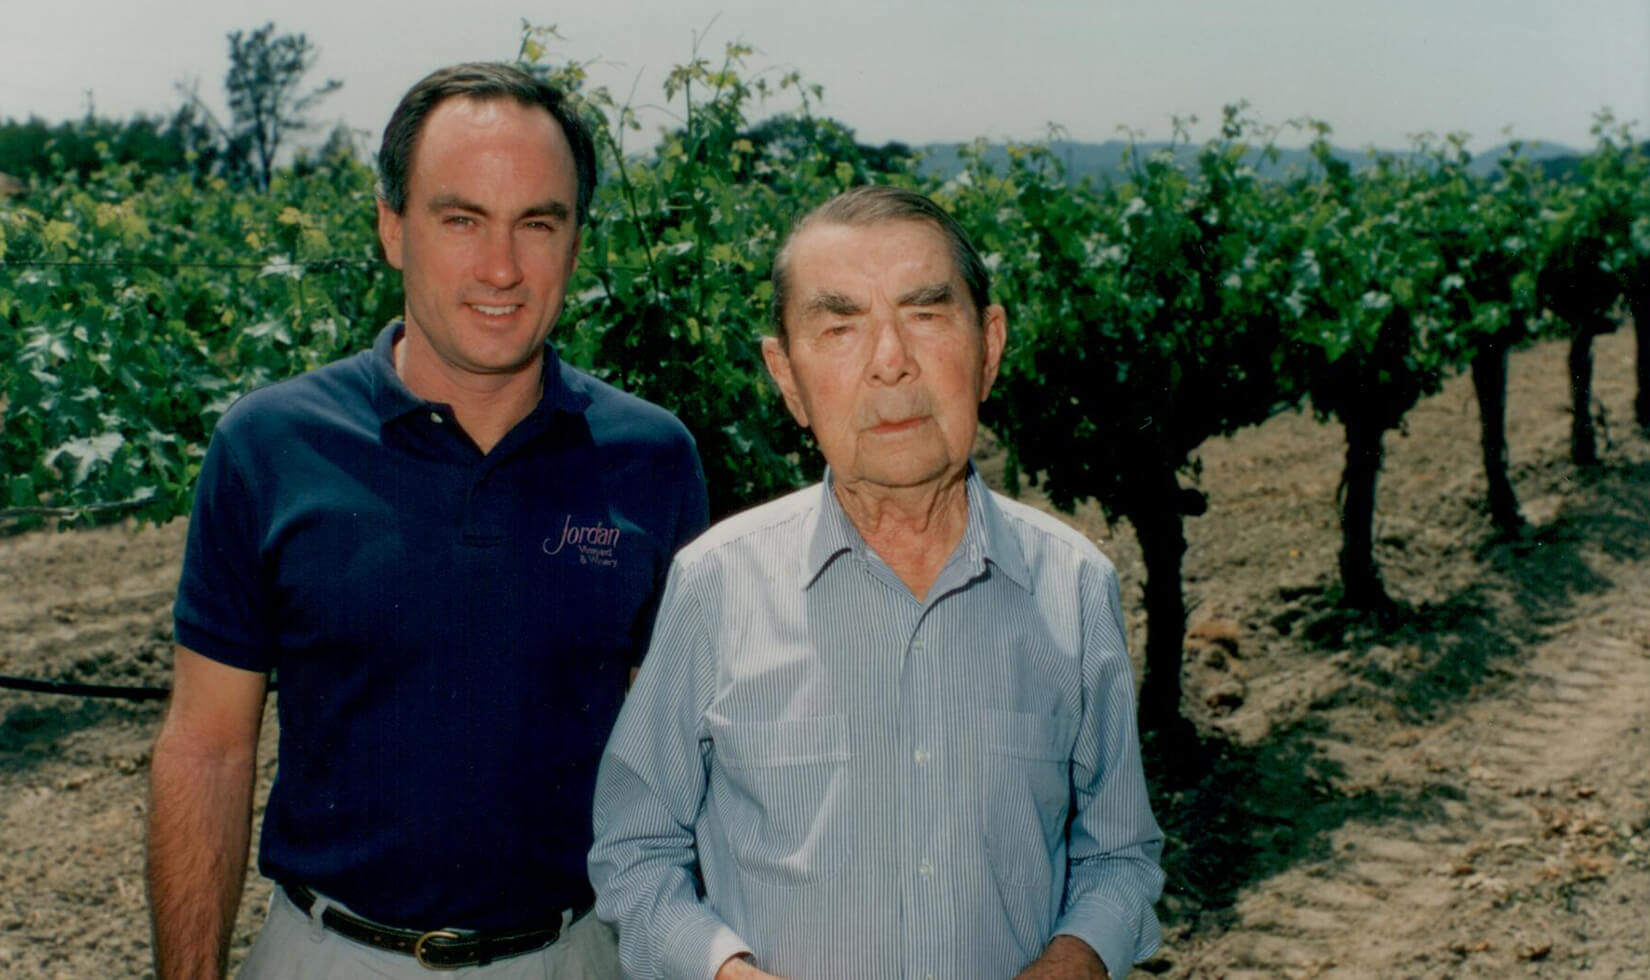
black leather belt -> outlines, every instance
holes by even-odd
[[[496,960],[519,955],[548,946],[557,939],[561,931],[560,923],[549,927],[511,932],[485,932],[453,929],[415,930],[384,925],[357,916],[330,904],[321,915],[321,922],[325,927],[345,937],[381,949],[412,956],[423,967],[433,970],[449,970],[471,965],[484,966]],[[302,885],[282,883],[281,887],[300,911],[307,915],[317,900],[317,894]]]

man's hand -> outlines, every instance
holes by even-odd
[[[1109,980],[1109,974],[1104,964],[1095,952],[1084,941],[1068,935],[1057,935],[1050,942],[1042,955],[1018,974],[1015,980]]]
[[[748,956],[742,954],[731,958],[724,962],[715,975],[714,980],[784,980],[774,975],[761,970],[753,965]]]

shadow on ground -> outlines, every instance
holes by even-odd
[[[1278,598],[1290,608],[1278,617],[1321,654],[1349,651],[1348,687],[1322,707],[1350,698],[1374,697],[1389,700],[1399,717],[1408,722],[1429,721],[1507,673],[1506,665],[1544,637],[1551,626],[1569,619],[1577,602],[1615,587],[1611,563],[1635,563],[1650,558],[1650,463],[1616,463],[1584,470],[1568,486],[1565,502],[1552,521],[1509,539],[1487,531],[1473,557],[1481,568],[1480,579],[1438,602],[1398,602],[1382,615],[1340,607],[1337,588],[1297,589]]]
[[[134,719],[151,720],[158,717],[161,708],[155,703],[138,704],[116,701],[43,695],[37,697],[25,695],[20,698],[0,699],[0,777],[15,775],[62,756],[60,740],[69,735],[116,720]]]
[[[1565,501],[1553,521],[1511,540],[1487,537],[1475,554],[1483,570],[1478,581],[1437,602],[1397,604],[1394,615],[1380,616],[1340,608],[1336,586],[1297,588],[1277,597],[1282,610],[1271,622],[1283,633],[1297,632],[1310,651],[1345,658],[1344,685],[1311,705],[1322,710],[1358,700],[1413,724],[1437,718],[1511,672],[1511,666],[1579,601],[1613,587],[1610,565],[1650,559],[1650,463],[1617,463],[1583,472],[1566,488]],[[1329,857],[1330,833],[1350,819],[1443,819],[1443,802],[1460,794],[1445,784],[1404,789],[1347,791],[1341,768],[1323,757],[1317,743],[1328,726],[1320,714],[1273,730],[1255,745],[1213,740],[1146,740],[1147,770],[1155,779],[1153,804],[1167,836],[1165,920],[1193,928],[1220,927],[1244,887],[1299,864]]]
[[[1330,833],[1354,817],[1423,816],[1432,811],[1431,801],[1395,791],[1343,791],[1340,767],[1322,757],[1316,743],[1323,726],[1310,719],[1274,732],[1258,744],[1245,745],[1215,740],[1204,741],[1194,750],[1178,747],[1168,759],[1159,745],[1149,739],[1146,746],[1148,772],[1173,775],[1154,788],[1153,805],[1167,837],[1163,864],[1167,881],[1163,905],[1168,922],[1183,922],[1195,929],[1222,923],[1243,887],[1300,863],[1330,857]]]

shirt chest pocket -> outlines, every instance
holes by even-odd
[[[999,880],[1040,890],[1052,887],[1053,859],[1060,849],[1071,808],[1070,756],[1075,732],[1072,723],[1064,717],[991,710],[984,714],[979,732],[982,763],[981,813],[983,834],[993,873]]]
[[[854,848],[855,810],[849,770],[849,736],[846,716],[834,715],[773,722],[720,723],[710,728],[718,770],[709,787],[733,856],[743,872],[775,885],[805,885],[830,877],[849,864]]]

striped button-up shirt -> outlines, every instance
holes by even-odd
[[[1115,569],[1087,539],[1048,516],[991,492],[971,473],[965,534],[925,599],[919,601],[859,535],[825,483],[736,516],[689,545],[676,557],[645,663],[604,754],[597,786],[591,871],[601,917],[616,923],[627,977],[705,980],[730,956],[749,951],[759,967],[789,978],[1005,980],[1036,958],[1057,933],[1079,937],[1097,952],[1115,978],[1157,947],[1161,833],[1150,812],[1139,754],[1131,667],[1126,654]]]

